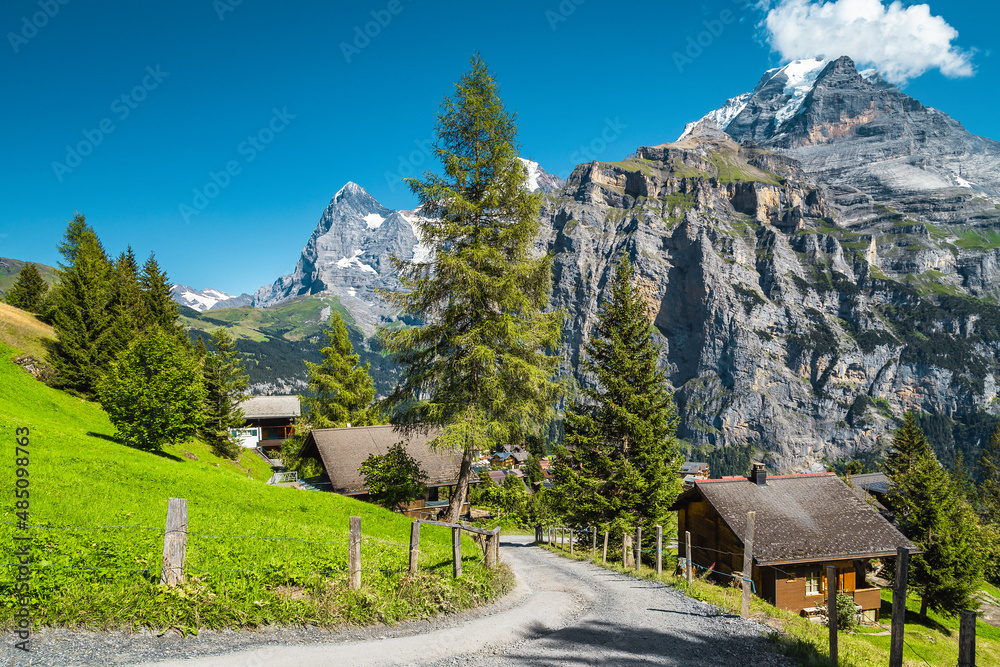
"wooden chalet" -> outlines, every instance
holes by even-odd
[[[300,457],[318,459],[323,469],[321,488],[328,484],[331,491],[368,501],[369,491],[359,470],[362,463],[371,455],[384,455],[395,443],[402,442],[407,452],[427,475],[425,497],[411,502],[408,508],[418,514],[435,514],[449,502],[440,499],[440,489],[447,488],[450,496],[458,480],[462,459],[462,451],[434,451],[427,443],[441,432],[436,429],[422,429],[405,433],[390,425],[379,426],[315,429],[308,435],[300,451]],[[478,483],[477,475],[471,475],[470,484]],[[463,514],[470,510],[467,502],[462,509]]]
[[[280,449],[287,438],[294,433],[293,420],[301,415],[301,409],[299,397],[295,395],[283,395],[279,396],[254,396],[239,404],[247,421],[243,429],[234,429],[233,435],[238,438],[245,447],[261,447],[267,450]]]
[[[898,546],[917,554],[917,548],[833,473],[768,476],[762,464],[755,464],[750,477],[735,477],[713,480],[695,480],[692,487],[681,494],[672,508],[678,511],[679,554],[685,554],[685,531],[691,534],[692,561],[703,569],[711,567],[722,574],[735,575],[742,571],[748,511],[755,512],[751,576],[756,594],[780,608],[808,615],[825,603],[827,565],[837,567],[837,589],[851,596],[864,621],[877,622],[881,600],[880,588],[866,584],[866,569],[869,559],[894,556]]]

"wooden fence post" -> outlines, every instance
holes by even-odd
[[[959,658],[958,663],[959,667],[975,667],[975,642],[976,612],[971,610],[961,610],[960,617]]]
[[[352,590],[358,590],[361,586],[361,517],[350,517],[349,520],[348,566],[349,576],[349,588]]]
[[[829,631],[830,659],[834,666],[839,665],[838,652],[837,618],[838,614],[837,599],[837,580],[836,567],[832,565],[828,565],[826,569],[827,589],[827,611]]]
[[[596,526],[591,526],[592,540],[592,559],[596,559],[597,539],[597,530]]]
[[[420,533],[420,524],[418,520],[414,520],[411,526],[409,561],[409,573],[416,573],[418,570],[419,549]]]
[[[572,528],[568,528],[569,536],[569,554],[572,556],[574,552],[574,531]]]
[[[493,537],[493,558],[494,568],[499,562],[499,539],[500,529],[498,526],[495,530],[495,533]]]
[[[752,558],[753,538],[755,522],[755,512],[749,511],[747,514],[747,521],[746,538],[744,542],[744,550],[742,584],[742,594],[741,617],[745,618],[749,618],[750,596],[750,580],[752,577]]]
[[[691,536],[689,531],[685,531],[685,553],[686,577],[688,586],[690,587],[692,583],[693,565],[691,551]]]
[[[560,551],[565,553],[566,547],[566,528],[562,527],[560,530]]]
[[[607,564],[607,557],[609,538],[609,531],[606,530],[604,534],[603,550],[602,563]]]
[[[906,607],[905,603],[907,586],[909,553],[906,548],[898,547],[897,552],[896,574],[892,598],[891,636],[890,645],[889,667],[902,667],[903,661],[905,613]]]
[[[188,527],[187,506],[186,499],[169,498],[165,527],[160,583],[172,587],[184,581],[184,565]]]
[[[622,565],[623,569],[627,569],[628,565],[628,553],[629,549],[628,540],[629,536],[627,532],[623,530],[622,545]]]
[[[454,578],[460,578],[462,574],[461,534],[461,528],[452,528],[453,556],[453,574]]]
[[[658,525],[656,527],[656,569],[657,577],[662,577],[662,526]]]
[[[640,572],[641,568],[642,546],[642,528],[637,526],[636,537],[636,542],[634,546],[635,558],[635,569]]]
[[[493,569],[496,565],[495,541],[497,541],[498,537],[495,533],[494,535],[487,535],[485,541],[485,559],[486,565],[489,569]]]

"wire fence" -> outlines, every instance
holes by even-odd
[[[351,548],[351,539],[319,539],[290,535],[265,535],[249,533],[214,533],[190,531],[185,528],[174,528],[120,524],[57,526],[36,524],[29,525],[22,522],[0,521],[0,525],[16,526],[19,533],[31,533],[35,531],[69,532],[114,531],[127,540],[127,530],[143,531],[181,537],[185,544],[194,543],[254,540],[304,545],[320,545]],[[384,575],[404,574],[415,570],[408,562],[412,548],[411,544],[378,536],[358,534],[358,547],[364,545],[367,558],[359,562],[357,569]],[[350,574],[350,554],[337,550],[324,556],[342,562],[345,566],[296,567],[290,564],[244,567],[211,567],[199,562],[183,562],[180,566],[181,573],[198,575],[213,574],[230,574],[313,575],[325,576]],[[49,562],[44,556],[40,559],[33,555],[25,562],[0,562],[0,567],[19,568],[28,567],[32,570],[70,570],[92,572],[140,573],[150,575],[164,572],[167,563],[132,567],[90,565]],[[426,540],[416,552],[416,565],[436,569],[452,563],[456,557],[466,560],[469,556],[459,549],[456,556],[454,545],[446,545],[434,540]],[[193,550],[201,557],[211,558],[214,549],[203,547]],[[487,558],[485,553],[469,567],[476,568],[486,565]],[[233,546],[224,545],[228,556],[232,556]],[[149,554],[146,560],[159,557],[159,553]]]

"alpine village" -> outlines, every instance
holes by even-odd
[[[190,642],[258,634],[267,628],[382,629],[499,603],[518,594],[520,552],[656,586],[730,623],[752,621],[778,657],[745,664],[861,665],[1000,665],[1000,143],[976,135],[847,57],[801,60],[767,71],[754,88],[690,124],[676,141],[634,148],[623,160],[581,162],[565,180],[519,155],[517,116],[502,102],[494,71],[476,54],[440,106],[432,152],[440,169],[406,179],[420,206],[390,211],[354,181],[336,190],[290,274],[242,296],[173,283],[157,258],[101,243],[101,221],[69,211],[56,266],[0,257],[0,401],[4,438],[19,445],[4,481],[8,506],[0,532],[13,549],[1,576],[2,625],[21,651],[60,632],[122,632]],[[735,658],[661,664],[743,664]]]

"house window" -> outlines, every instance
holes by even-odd
[[[807,572],[805,577],[806,593],[808,595],[816,595],[820,594],[820,574],[817,570],[813,572]]]

